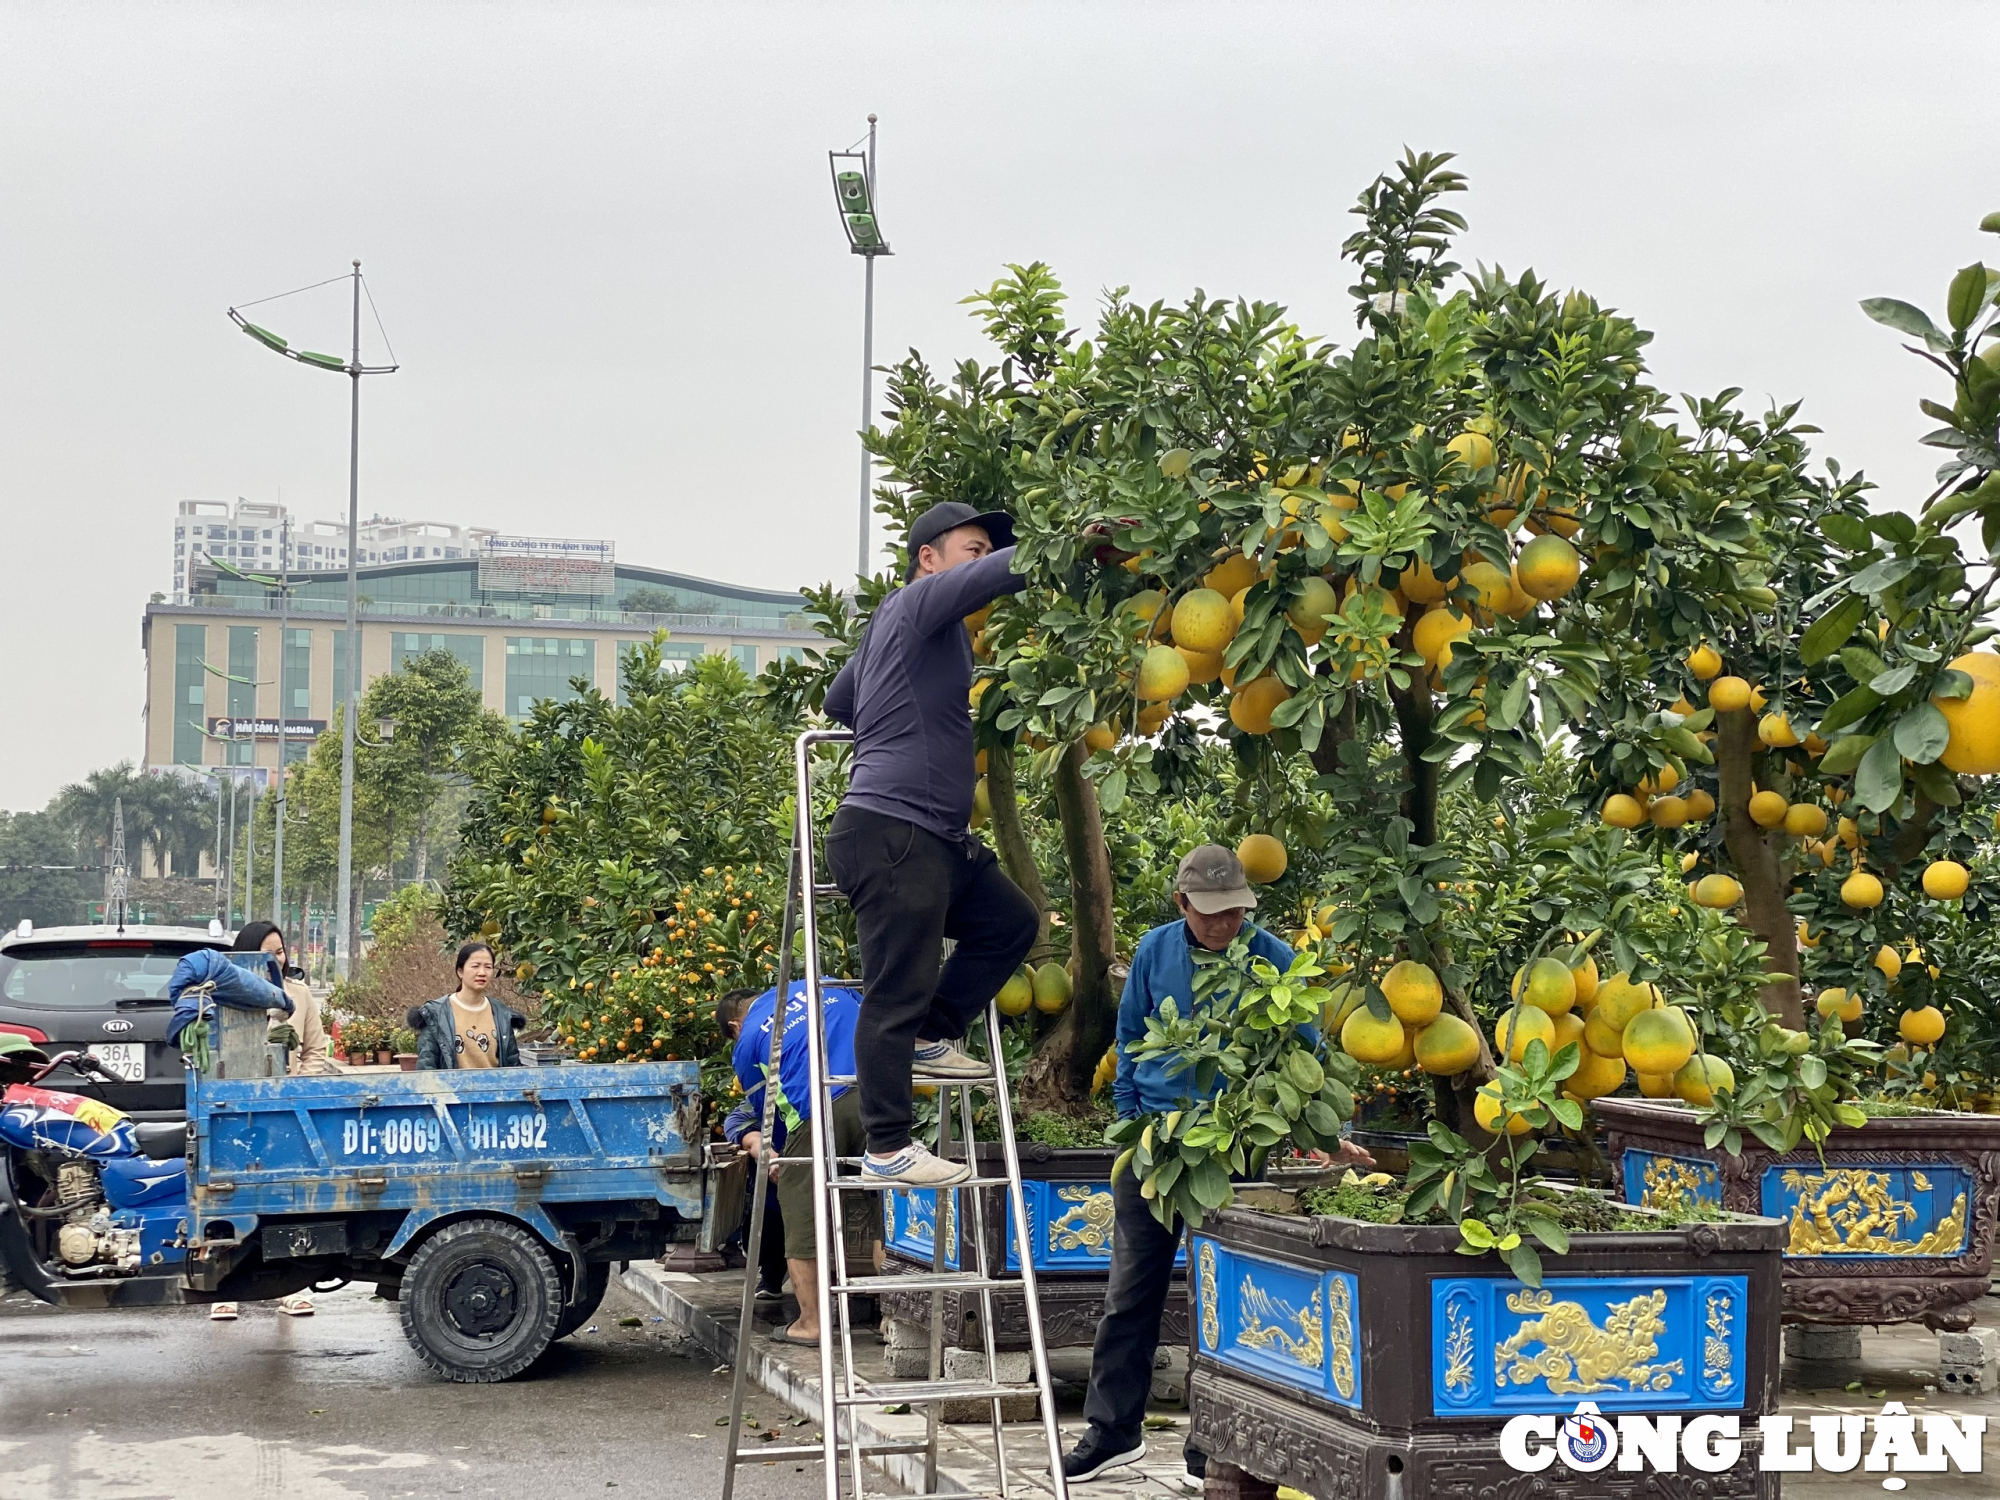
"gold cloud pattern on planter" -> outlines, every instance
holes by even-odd
[[[1527,1289],[1506,1297],[1508,1312],[1531,1315],[1495,1350],[1495,1384],[1527,1384],[1546,1378],[1550,1392],[1560,1395],[1590,1394],[1615,1389],[1620,1381],[1629,1390],[1667,1390],[1685,1369],[1680,1360],[1657,1363],[1660,1336],[1665,1332],[1666,1291],[1658,1289],[1609,1306],[1604,1327],[1598,1327],[1580,1302],[1557,1302],[1548,1289]],[[1539,1343],[1542,1353],[1530,1356],[1526,1351]]]

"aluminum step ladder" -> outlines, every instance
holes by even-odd
[[[765,1087],[758,1158],[754,1170],[722,1500],[732,1500],[738,1466],[801,1459],[823,1460],[826,1500],[841,1500],[842,1453],[845,1449],[849,1500],[863,1500],[869,1458],[922,1454],[925,1478],[916,1500],[938,1495],[939,1403],[987,1401],[999,1498],[1034,1490],[1067,1500],[1061,1445],[1043,1333],[1012,1111],[1005,1077],[927,1080],[940,1090],[938,1154],[971,1163],[975,1175],[952,1187],[937,1189],[932,1269],[928,1274],[884,1275],[849,1271],[843,1205],[853,1192],[880,1196],[889,1190],[862,1179],[860,1158],[835,1156],[830,1122],[833,1087],[854,1084],[853,1078],[828,1076],[818,903],[839,898],[836,885],[819,879],[812,780],[813,753],[819,746],[852,742],[849,731],[817,730],[801,734],[795,743],[796,806],[767,1080],[780,1078],[785,1012],[791,990],[794,934],[802,930],[811,1111],[811,1149],[806,1157],[778,1158],[771,1145],[777,1089]],[[796,1170],[809,1166],[812,1173],[820,1343],[821,1430],[812,1444],[742,1443],[755,1294],[771,1169]],[[860,1375],[855,1369],[852,1300],[889,1291],[928,1291],[931,1307],[928,1379],[882,1379]],[[943,1303],[948,1291],[977,1294],[986,1379],[946,1380],[943,1373]],[[1037,1397],[1048,1453],[1049,1473],[1010,1477],[1002,1418],[1002,1401],[1019,1396]],[[1025,1304],[1032,1366],[1030,1383],[998,1381],[995,1342],[995,1292],[1018,1294]],[[889,1403],[925,1407],[925,1439],[872,1444],[860,1438],[857,1409]],[[1020,1277],[1004,1280],[989,1259],[984,1188],[1006,1187]],[[973,1128],[974,1090],[988,1094],[998,1116],[1005,1176],[980,1176]],[[957,1270],[945,1266],[946,1226],[960,1224],[959,1211],[971,1214],[973,1266]],[[1001,1022],[996,1007],[985,1010],[987,1055],[1001,1069]]]

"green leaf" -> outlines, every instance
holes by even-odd
[[[1909,710],[1897,721],[1893,734],[1896,748],[1904,758],[1921,765],[1927,765],[1937,760],[1947,746],[1949,738],[1949,724],[1940,710],[1928,701]]]
[[[1916,669],[1914,665],[1907,664],[1880,673],[1868,682],[1868,688],[1885,699],[1891,698],[1902,692],[1914,680]]]
[[[1821,717],[1818,728],[1821,735],[1828,735],[1837,730],[1860,720],[1882,702],[1881,696],[1865,686],[1854,689],[1837,700]]]
[[[1583,1112],[1581,1107],[1574,1099],[1560,1098],[1553,1101],[1549,1106],[1550,1113],[1565,1126],[1572,1130],[1581,1129],[1583,1122]]]
[[[1856,517],[1836,512],[1820,518],[1819,524],[1821,531],[1838,546],[1847,552],[1864,552],[1872,548],[1871,534],[1865,522]]]
[[[1468,1217],[1460,1220],[1459,1225],[1462,1238],[1466,1244],[1482,1249],[1493,1248],[1496,1238],[1488,1226],[1478,1218]]]
[[[1815,665],[1824,660],[1848,640],[1867,612],[1868,603],[1865,597],[1851,594],[1832,610],[1819,618],[1801,637],[1799,648],[1801,660],[1808,665]]]
[[[1567,1254],[1569,1250],[1569,1238],[1567,1232],[1554,1220],[1538,1215],[1524,1214],[1522,1220],[1532,1235],[1555,1254]]]
[[[1213,1210],[1221,1208],[1231,1199],[1232,1191],[1227,1172],[1220,1161],[1211,1156],[1200,1161],[1188,1175],[1189,1185],[1194,1199],[1203,1209]]]
[[[1319,1063],[1310,1053],[1303,1050],[1296,1050],[1289,1054],[1284,1062],[1285,1070],[1292,1083],[1305,1095],[1317,1094],[1325,1082],[1325,1074]]]
[[[1542,1265],[1540,1256],[1531,1243],[1520,1242],[1506,1252],[1507,1263],[1517,1278],[1530,1287],[1540,1287],[1542,1278]]]
[[[1872,319],[1900,332],[1932,342],[1943,344],[1947,342],[1926,313],[1911,304],[1892,298],[1869,298],[1860,304],[1864,313]]]
[[[1877,813],[1885,812],[1894,805],[1901,793],[1902,779],[1901,758],[1893,741],[1887,738],[1876,741],[1863,756],[1855,774],[1855,797],[1863,806]]]
[[[1963,800],[1956,779],[1941,763],[1915,764],[1910,769],[1910,778],[1923,794],[1941,807],[1956,807]]]
[[[1974,262],[1956,273],[1948,289],[1946,306],[1947,316],[1955,332],[1963,333],[1974,322],[1986,300],[1988,288],[1986,268],[1980,262]]]
[[[1849,774],[1858,766],[1864,754],[1875,742],[1876,736],[1861,734],[1851,734],[1836,740],[1820,759],[1819,769],[1822,775],[1833,776]]]

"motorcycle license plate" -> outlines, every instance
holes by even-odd
[[[123,1080],[130,1082],[144,1082],[145,1074],[144,1044],[136,1043],[91,1044],[87,1049],[88,1053]]]

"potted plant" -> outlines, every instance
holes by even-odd
[[[1607,1414],[1738,1413],[1750,1438],[1728,1478],[1733,1493],[1770,1494],[1757,1463],[1755,1420],[1777,1401],[1779,1223],[1689,1204],[1669,1212],[1617,1204],[1590,1190],[1557,1188],[1535,1171],[1539,1130],[1583,1124],[1583,1104],[1566,1094],[1583,1049],[1533,1040],[1481,1090],[1480,1116],[1500,1134],[1484,1147],[1433,1119],[1401,1185],[1382,1174],[1294,1194],[1234,1185],[1287,1141],[1309,1150],[1332,1142],[1352,1108],[1353,1060],[1335,1052],[1319,1057],[1295,1028],[1316,1014],[1318,965],[1302,954],[1286,975],[1255,965],[1247,982],[1220,974],[1189,1017],[1162,1016],[1135,1050],[1173,1058],[1223,1087],[1211,1103],[1119,1124],[1120,1168],[1138,1171],[1163,1223],[1177,1212],[1192,1225],[1192,1436],[1211,1461],[1321,1498],[1354,1494],[1451,1494],[1520,1481],[1500,1456],[1500,1427],[1517,1412],[1567,1414],[1585,1397]],[[1606,1476],[1596,1494],[1636,1493],[1643,1476]]]
[[[404,1071],[415,1071],[417,1066],[417,1039],[414,1030],[404,1027],[393,1030],[390,1043],[395,1063]]]

